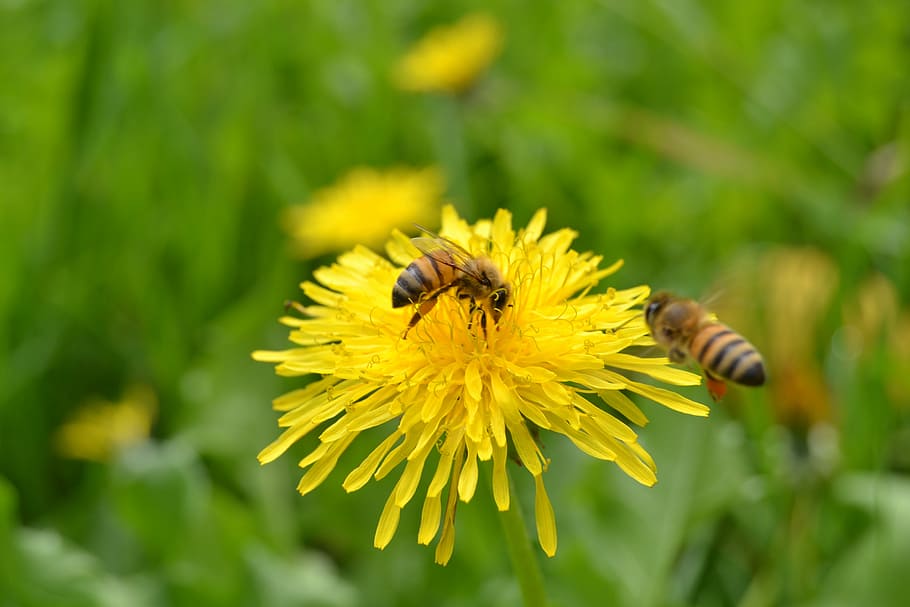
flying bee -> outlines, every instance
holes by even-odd
[[[747,386],[762,386],[765,381],[765,370],[762,358],[756,348],[743,337],[727,326],[713,319],[701,305],[694,300],[677,297],[667,292],[658,292],[650,298],[645,308],[645,318],[654,339],[666,351],[671,361],[682,364],[689,357],[698,362],[704,372],[709,393],[715,401],[723,397],[726,391],[724,380]]]
[[[409,322],[402,338],[435,306],[438,296],[453,288],[457,298],[470,300],[470,313],[473,318],[474,311],[481,310],[481,325],[486,335],[487,316],[491,317],[494,323],[498,322],[506,306],[510,303],[511,287],[504,279],[498,267],[487,256],[474,256],[454,242],[422,228],[430,237],[413,238],[412,243],[424,254],[410,263],[400,274],[392,290],[392,307],[397,308],[410,304],[417,304],[417,310]]]

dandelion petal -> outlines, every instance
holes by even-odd
[[[386,502],[385,506],[379,520],[374,538],[374,546],[380,550],[385,548],[390,542],[396,532],[400,517],[400,509],[395,503],[394,492]]]
[[[438,495],[434,496],[426,496],[421,515],[420,527],[418,533],[418,543],[428,545],[436,534],[440,524],[441,508],[441,497]]]
[[[545,489],[542,477],[542,475],[535,475],[535,514],[539,543],[546,554],[551,557],[555,555],[557,548],[557,536],[555,516],[552,506]]]
[[[500,446],[496,445],[493,451],[493,472],[492,485],[494,500],[499,511],[507,511],[510,506],[510,494],[508,474],[506,470],[507,452],[505,446]]]

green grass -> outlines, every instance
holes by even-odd
[[[263,469],[254,457],[278,432],[269,400],[300,385],[249,359],[252,349],[284,347],[286,332],[275,323],[284,302],[323,260],[293,262],[278,224],[279,212],[358,165],[443,165],[454,205],[472,221],[508,207],[522,225],[539,206],[549,208],[549,228],[577,228],[579,248],[627,261],[614,285],[648,284],[701,298],[780,247],[810,247],[829,259],[840,277],[811,331],[811,360],[833,405],[834,465],[819,469],[819,436],[777,424],[778,389],[737,390],[704,421],[643,405],[652,421],[639,435],[658,463],[660,483],[648,490],[550,436],[543,439],[552,464],[547,483],[560,528],[557,557],[538,557],[553,605],[902,605],[902,574],[910,556],[910,361],[900,350],[895,316],[857,352],[846,346],[854,319],[846,313],[867,278],[879,272],[892,283],[901,315],[910,315],[910,84],[906,68],[910,10],[904,1],[731,3],[639,2],[491,3],[507,34],[503,56],[464,101],[396,92],[388,75],[397,57],[430,26],[454,20],[480,3],[360,2],[142,2],[10,0],[0,7],[0,427],[0,605],[519,605],[520,598],[488,487],[458,510],[458,540],[448,568],[433,565],[433,550],[415,544],[419,505],[405,509],[396,539],[383,553],[370,547],[390,478],[347,496],[339,485],[371,443],[355,444],[323,486],[304,498],[296,494],[298,449]],[[89,397],[116,399],[135,381],[151,385],[161,404],[152,442],[105,465],[64,461],[53,450],[53,432]],[[788,309],[768,308],[760,295],[732,303],[756,328],[752,339],[767,348],[766,328]],[[518,481],[522,505],[530,511],[533,486]],[[706,400],[703,387],[686,393]]]

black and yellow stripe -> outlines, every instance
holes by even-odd
[[[765,383],[765,372],[762,357],[751,343],[727,326],[720,323],[708,323],[701,328],[692,340],[689,347],[689,353],[704,369],[716,377],[747,386],[759,386]]]
[[[407,267],[399,276],[392,290],[392,307],[396,308],[426,300],[427,296],[436,291],[450,287],[457,276],[458,270],[454,267],[454,260],[446,251],[441,251],[433,255],[426,255],[414,260]]]

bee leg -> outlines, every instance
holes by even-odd
[[[463,295],[459,297],[462,299],[466,298],[470,298],[469,312],[469,316],[467,328],[470,331],[473,325],[473,320],[474,314],[478,308],[478,307],[474,298],[467,295]]]
[[[415,313],[410,320],[407,327],[402,335],[402,339],[406,339],[408,333],[420,320],[426,314],[436,305],[436,298],[434,297],[420,303]]]
[[[481,312],[480,321],[485,340],[487,336],[487,314],[486,309],[482,306],[477,304],[476,300],[472,297],[470,298],[469,315],[469,319],[467,327],[470,332],[473,326],[473,319],[475,314],[478,310]]]
[[[685,362],[687,356],[684,350],[678,347],[671,347],[668,352],[668,356],[671,361],[678,364]]]

